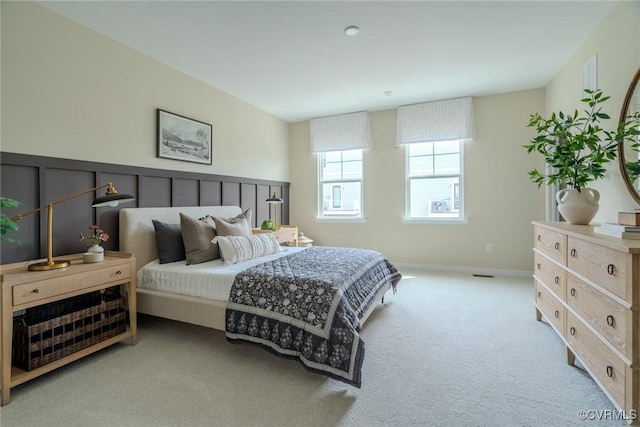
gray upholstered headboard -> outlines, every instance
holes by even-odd
[[[120,251],[132,252],[136,258],[138,270],[149,262],[158,258],[157,246],[155,236],[155,231],[152,221],[154,219],[167,223],[180,224],[180,212],[195,218],[199,218],[208,215],[227,218],[234,217],[242,212],[240,207],[234,206],[195,206],[191,207],[122,208],[119,212],[119,233]]]

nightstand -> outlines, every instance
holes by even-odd
[[[130,337],[132,345],[136,343],[136,259],[131,253],[114,252],[106,251],[103,262],[93,263],[83,263],[82,253],[64,257],[72,262],[67,268],[43,271],[28,271],[27,266],[34,261],[0,265],[0,315],[3,324],[0,331],[1,345],[1,405],[9,403],[11,388]],[[14,336],[14,313],[26,313],[27,308],[47,311],[53,303],[66,304],[81,298],[83,305],[73,306],[73,312],[64,311],[49,320],[39,320],[33,327],[47,329],[38,333],[48,339],[36,343],[26,342],[30,337],[14,342],[20,329],[16,327]],[[29,367],[22,369],[12,365],[12,354],[27,354]],[[120,288],[121,295],[108,297],[107,288]],[[94,302],[92,296],[97,294],[99,298]],[[30,329],[26,322],[19,325]],[[83,303],[90,298],[90,306]],[[39,349],[33,352],[35,345]]]
[[[272,233],[276,239],[280,244],[285,244],[289,246],[298,246],[298,227],[293,225],[280,225],[278,230],[273,232],[269,230],[256,229],[252,229],[253,234]]]

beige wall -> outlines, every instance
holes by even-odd
[[[2,121],[0,147],[1,151],[137,166],[284,181],[289,181],[289,127],[287,123],[266,112],[75,23],[35,3],[2,1],[1,5],[2,57],[1,69]],[[213,166],[156,158],[156,108],[160,108],[213,125]]]
[[[640,65],[640,2],[631,2],[625,1],[620,3],[583,44],[546,88],[546,107],[548,112],[562,110],[566,112],[578,108],[582,110],[579,100],[581,89],[581,71],[583,66],[593,55],[597,55],[597,86],[612,98],[604,105],[604,110],[613,118],[602,126],[613,131],[617,123],[626,91],[631,79]],[[601,193],[599,212],[593,222],[617,222],[617,212],[623,210],[631,210],[639,207],[628,194],[620,173],[617,162],[613,162],[608,165],[606,178],[590,185]]]
[[[499,95],[473,98],[478,138],[465,144],[465,168],[464,172],[465,208],[469,224],[402,224],[405,206],[405,149],[395,147],[396,127],[396,110],[375,111],[370,116],[374,148],[365,151],[363,208],[367,222],[363,224],[333,224],[316,222],[317,202],[317,158],[310,153],[308,121],[291,124],[291,221],[319,244],[328,245],[364,247],[379,250],[394,262],[421,264],[473,267],[481,269],[530,271],[532,267],[532,219],[544,219],[544,193],[528,180],[527,170],[542,166],[542,160],[528,154],[522,146],[534,135],[526,126],[530,112],[544,110],[544,90],[540,89]],[[493,243],[494,252],[486,252],[487,242]]]
[[[545,219],[545,188],[538,189],[528,179],[527,170],[544,167],[540,156],[530,155],[521,147],[534,135],[526,125],[530,113],[573,109],[579,107],[582,65],[597,52],[598,58],[598,86],[611,96],[607,110],[614,119],[611,128],[615,125],[628,83],[640,63],[640,2],[621,2],[580,48],[545,89],[473,98],[478,132],[477,139],[465,145],[465,197],[467,225],[405,224],[401,222],[404,212],[404,151],[394,147],[396,110],[373,112],[371,116],[374,147],[365,154],[364,210],[368,221],[364,224],[331,224],[315,222],[317,198],[316,177],[317,172],[316,159],[308,151],[308,121],[291,125],[291,221],[298,224],[304,232],[320,244],[346,246],[360,246],[381,250],[394,262],[484,268],[488,269],[531,271],[533,262],[531,220]],[[607,177],[593,186],[601,191],[601,209],[596,221],[612,221],[618,211],[637,207],[627,193],[615,163],[611,163]],[[494,252],[486,253],[486,242],[493,242]]]

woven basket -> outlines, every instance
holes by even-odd
[[[126,332],[126,316],[125,301],[123,297],[119,295],[93,293],[88,295],[72,298],[48,305],[44,309],[40,307],[29,309],[24,315],[14,318],[13,343],[13,365],[24,370],[29,371],[40,367],[122,333]],[[59,313],[56,317],[50,318],[55,313]],[[38,323],[33,323],[34,319],[38,319]],[[42,321],[43,317],[49,320]]]

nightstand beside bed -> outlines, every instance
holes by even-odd
[[[83,263],[82,253],[63,257],[71,261],[71,265],[65,268],[45,271],[28,271],[26,267],[34,261],[0,265],[0,315],[2,326],[0,331],[1,351],[1,405],[9,404],[11,388],[58,368],[108,346],[130,338],[132,344],[136,344],[137,332],[136,309],[136,258],[130,253],[106,251],[103,262],[93,263]],[[55,328],[41,333],[45,340],[37,345],[40,350],[31,354],[33,344],[28,342],[26,356],[39,359],[27,359],[28,368],[22,369],[12,365],[14,339],[14,313],[41,307],[49,307],[52,302],[70,301],[69,298],[86,296],[99,293],[101,302],[92,302],[92,307],[83,306],[74,313],[60,315],[48,321],[41,321],[36,327],[56,323]],[[123,288],[126,296],[107,298],[105,290],[116,287]],[[117,300],[117,305],[109,305],[108,299]],[[58,321],[70,322],[64,325],[57,325]],[[50,341],[50,346],[44,347]]]
[[[297,247],[298,245],[298,227],[294,225],[280,225],[277,231],[257,229],[252,229],[253,234],[272,233],[276,239],[280,244],[284,244]]]

